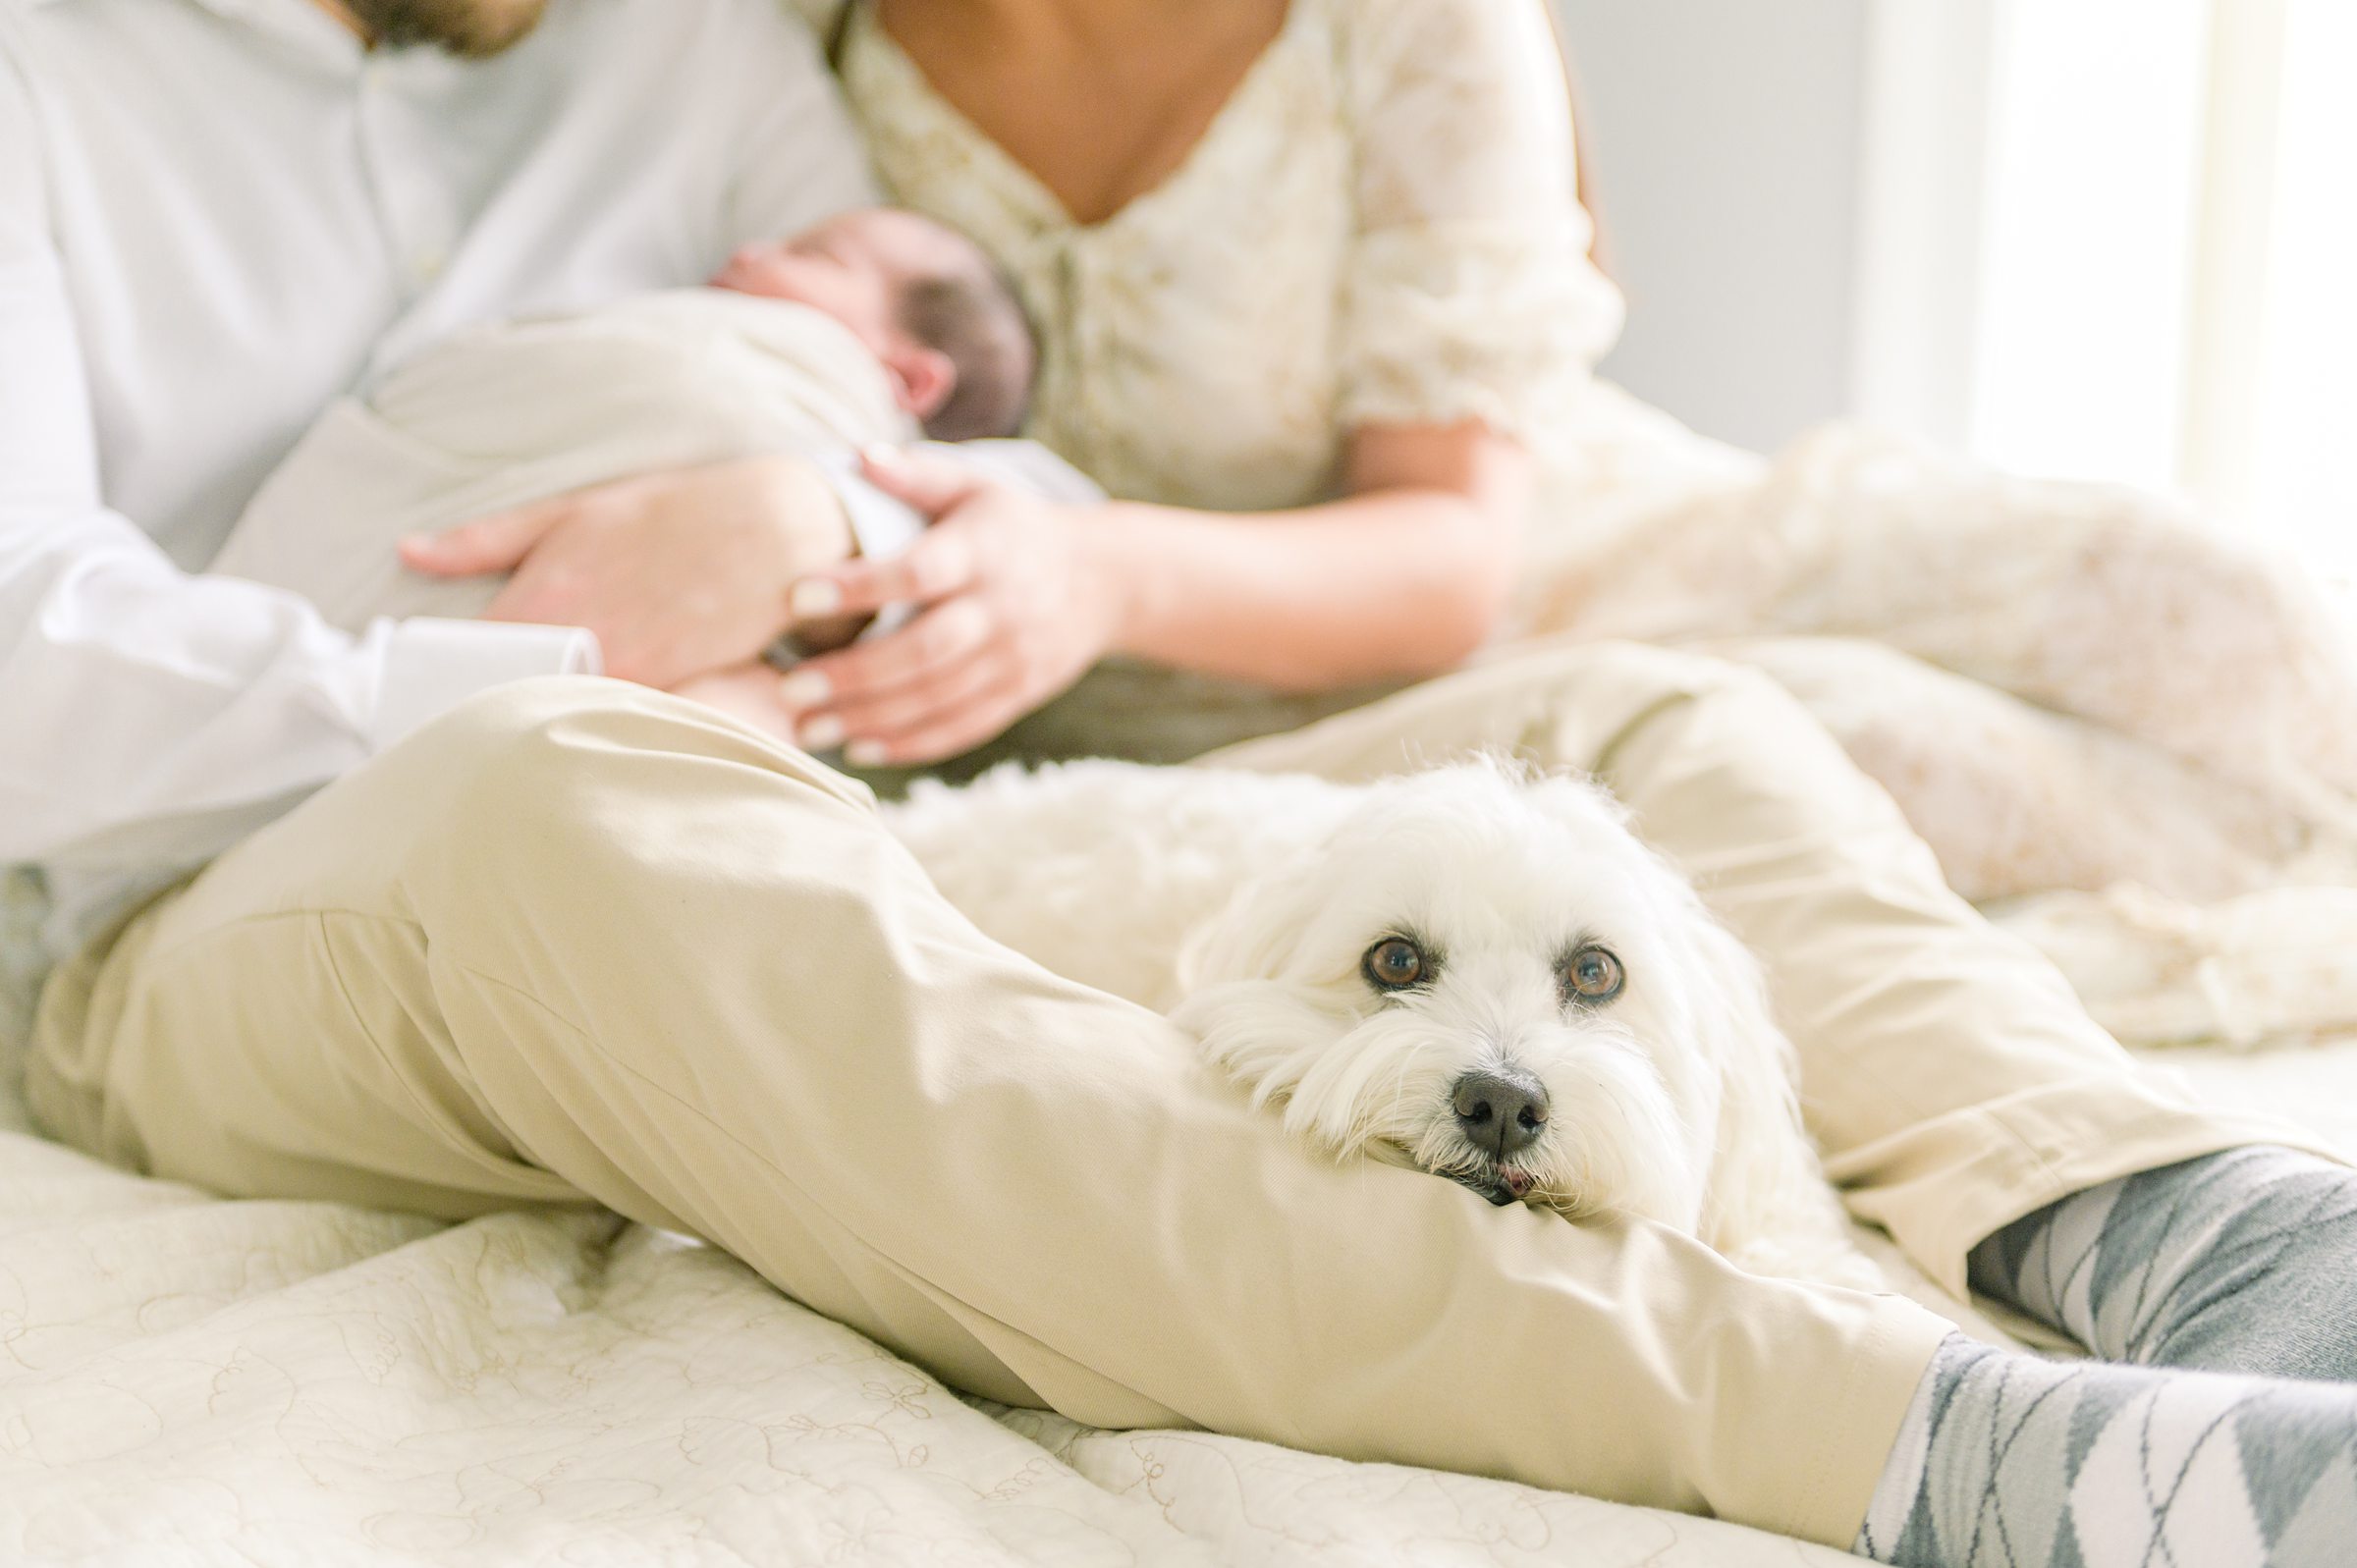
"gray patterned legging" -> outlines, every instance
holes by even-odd
[[[1936,1568],[2040,1568],[2115,1563],[2169,1568],[2317,1568],[2357,1560],[2357,1174],[2290,1150],[2254,1148],[2224,1153],[2105,1184],[2032,1215],[1986,1240],[1970,1259],[1976,1288],[2074,1336],[2102,1361],[2056,1364],[1951,1338],[1929,1370],[1854,1549],[1880,1561]]]

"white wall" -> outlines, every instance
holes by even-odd
[[[1859,239],[1862,119],[1870,0],[1558,0],[1581,81],[1592,174],[1616,275],[1630,299],[1630,326],[1606,372],[1708,434],[1760,450],[1773,450],[1809,425],[1849,410]]]
[[[2222,525],[2288,545],[2319,568],[2357,575],[2357,383],[2346,367],[2357,360],[2357,220],[2346,197],[2357,124],[2357,0],[1556,0],[1584,83],[1596,196],[1632,322],[1606,371],[1709,434],[1766,451],[1824,418],[1857,417],[2015,471],[2182,489]]]

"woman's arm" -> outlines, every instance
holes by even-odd
[[[1121,653],[1182,669],[1306,691],[1435,673],[1457,663],[1485,638],[1507,592],[1527,466],[1517,447],[1479,425],[1367,428],[1350,441],[1344,500],[1275,514],[1213,514],[1123,503],[1061,507],[985,477],[938,455],[873,455],[870,476],[938,521],[904,556],[814,572],[794,590],[797,614],[834,616],[912,603],[923,611],[897,633],[806,662],[781,687],[811,750],[843,744],[860,766],[930,763],[972,747],[1066,689],[1101,657]]]
[[[1367,427],[1349,441],[1343,499],[1296,512],[1226,515],[1114,502],[1090,519],[1125,592],[1112,651],[1178,668],[1303,691],[1440,673],[1462,661],[1487,639],[1507,598],[1528,480],[1528,461],[1517,445],[1478,425]]]

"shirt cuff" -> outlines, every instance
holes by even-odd
[[[381,751],[418,727],[480,692],[514,680],[549,676],[601,674],[602,656],[594,634],[581,628],[442,620],[422,617],[404,620],[393,627],[384,652],[377,703],[367,737],[372,751]]]

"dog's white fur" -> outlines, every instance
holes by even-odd
[[[1247,772],[1077,763],[1028,773],[1004,768],[959,790],[924,784],[886,817],[946,895],[986,933],[1059,973],[1166,1012],[1295,1134],[1332,1153],[1400,1158],[1505,1200],[1509,1173],[1527,1201],[1576,1217],[1626,1214],[1677,1227],[1754,1271],[1857,1280],[1845,1225],[1799,1120],[1790,1046],[1773,1022],[1759,966],[1679,876],[1628,831],[1624,812],[1596,785],[1481,760],[1358,785]],[[1536,1143],[1502,1163],[1467,1138],[1453,1110],[1453,1087],[1464,1071],[1505,1066],[1537,1078],[1551,1103]],[[1414,991],[1382,992],[1361,967],[1371,946],[1397,935],[1424,944],[1439,972]],[[1587,943],[1609,948],[1626,973],[1620,994],[1598,1004],[1564,991],[1564,957]]]

